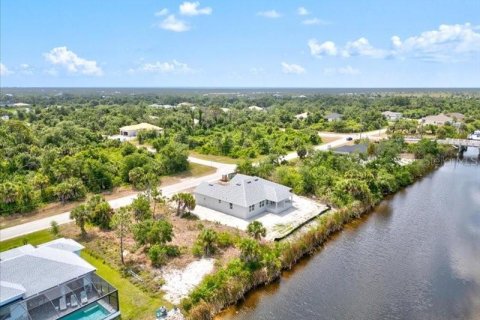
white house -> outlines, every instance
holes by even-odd
[[[403,116],[403,114],[399,112],[385,111],[386,112],[382,112],[382,114],[387,120],[392,121],[396,121],[400,120]]]
[[[84,246],[70,239],[58,239],[36,247],[29,244],[0,253],[0,319],[18,320],[29,319],[59,319],[65,317],[65,319],[83,319],[86,313],[93,313],[98,314],[98,320],[117,319],[120,315],[118,297],[118,293],[116,289],[96,274],[93,266],[78,255]]]
[[[163,129],[159,127],[152,125],[148,123],[140,123],[140,124],[125,126],[120,128],[120,135],[123,136],[133,137],[137,136],[139,131],[144,130],[148,130],[163,131]]]
[[[326,118],[328,122],[337,121],[342,119],[343,115],[338,113],[334,113],[336,112],[332,113],[331,113],[325,116],[325,120]]]
[[[274,213],[278,213],[292,207],[292,200],[293,194],[290,188],[258,177],[254,177],[241,174],[236,174],[229,182],[223,183],[213,183],[203,182],[195,189],[194,194],[198,205],[202,206],[234,216],[243,219],[248,219],[266,211]]]
[[[264,109],[255,105],[251,105],[253,106],[248,107],[249,110],[254,111],[263,111]]]

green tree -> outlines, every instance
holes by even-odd
[[[256,240],[249,238],[246,238],[242,239],[239,246],[241,253],[240,252],[240,257],[243,262],[248,264],[252,266],[258,265],[262,257],[261,253],[261,249],[259,244]]]
[[[114,211],[111,207],[109,203],[105,200],[103,196],[99,195],[95,195],[89,199],[86,205],[89,212],[89,221],[90,223],[99,227],[104,230],[110,229],[110,221],[114,213]]]
[[[70,215],[70,219],[76,220],[75,221],[76,225],[80,228],[82,236],[85,236],[86,234],[85,226],[89,219],[89,210],[88,210],[86,205],[84,204],[80,204],[80,205],[76,207],[71,211]]]
[[[124,264],[124,239],[129,233],[131,229],[132,215],[129,207],[122,207],[116,211],[112,218],[111,223],[111,227],[116,230],[117,235],[120,240],[120,255],[121,263]]]
[[[140,245],[144,245],[151,246],[155,244],[164,244],[171,241],[173,236],[173,229],[172,224],[164,220],[155,220],[149,219],[138,223],[134,226],[133,231],[135,241]]]
[[[213,253],[215,252],[216,244],[218,237],[218,235],[216,231],[211,229],[206,228],[202,230],[197,239],[197,244],[200,245],[205,256],[209,256]]]
[[[136,199],[134,199],[131,205],[131,208],[133,212],[136,222],[141,221],[152,218],[152,213],[150,207],[150,203],[147,197],[143,194],[139,194]]]
[[[266,229],[261,222],[255,220],[248,224],[247,231],[250,236],[257,240],[260,240],[261,238],[266,236]]]
[[[51,233],[54,237],[58,237],[60,232],[59,230],[59,226],[57,222],[54,220],[52,220],[50,225],[51,225],[50,231]]]
[[[196,205],[196,203],[195,199],[192,194],[188,193],[176,193],[172,198],[172,200],[176,202],[177,206],[177,216],[181,216],[182,217],[185,213],[187,209],[190,211],[194,209]]]
[[[302,145],[298,146],[297,150],[297,154],[300,159],[304,159],[307,154],[307,149],[305,145],[301,144]]]
[[[59,184],[55,188],[55,194],[62,203],[64,203],[68,201],[80,199],[84,197],[86,193],[86,190],[81,180],[77,178],[70,178],[65,181]]]

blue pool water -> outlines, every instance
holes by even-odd
[[[84,308],[83,308],[70,314],[63,318],[61,319],[64,320],[101,320],[107,317],[110,313],[103,307],[100,304],[96,303]]]

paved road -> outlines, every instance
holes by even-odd
[[[386,131],[386,129],[382,129],[368,132],[356,133],[345,133],[347,134],[339,133],[330,133],[332,132],[324,133],[318,133],[322,136],[326,137],[339,138],[338,140],[335,140],[325,144],[319,145],[314,147],[314,150],[326,151],[333,148],[339,147],[349,142],[345,139],[348,137],[352,137],[352,139],[357,139],[366,138],[373,139],[381,137]],[[284,157],[285,160],[289,161],[298,157],[297,152],[291,152]]]
[[[193,188],[203,181],[217,181],[225,174],[233,172],[236,166],[231,164],[227,164],[189,157],[190,162],[214,167],[218,170],[214,173],[206,176],[187,178],[181,180],[180,182],[161,188],[163,195],[170,197],[169,196],[187,189]],[[0,240],[5,240],[31,233],[33,232],[50,228],[51,222],[55,221],[59,224],[63,224],[71,222],[69,211],[23,224],[0,230]],[[113,209],[125,206],[130,205],[137,196],[137,193],[131,195],[111,200],[109,202]]]
[[[178,183],[161,188],[163,195],[169,197],[176,193],[195,187],[203,181],[207,181],[211,182],[219,180],[223,174],[232,173],[235,169],[236,165],[231,164],[227,164],[206,160],[200,159],[193,157],[189,157],[188,160],[193,163],[214,167],[217,169],[215,173],[205,176],[200,177],[183,179]],[[71,222],[70,215],[69,211],[23,224],[0,230],[0,240],[5,240],[31,233],[37,231],[50,228],[51,222],[55,221],[59,224],[63,224]],[[357,134],[341,134],[327,133],[332,137],[337,137],[340,139],[322,145],[316,146],[314,150],[326,150],[340,146],[347,143],[346,137],[352,137],[353,139],[366,138],[366,137],[373,138],[385,133],[385,129]],[[108,201],[114,209],[125,206],[130,205],[139,193],[137,193],[131,195]],[[288,153],[283,159],[290,160],[297,158],[297,152]],[[154,149],[149,148],[149,151],[154,152]]]

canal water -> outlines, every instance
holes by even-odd
[[[291,271],[285,273],[280,281],[249,294],[243,303],[224,312],[219,318],[232,320],[309,319],[439,319],[480,319],[480,168],[477,149],[465,153],[463,161],[453,160],[446,163],[436,171],[379,205],[374,212],[353,223],[327,243],[323,249],[313,256],[304,260]]]

